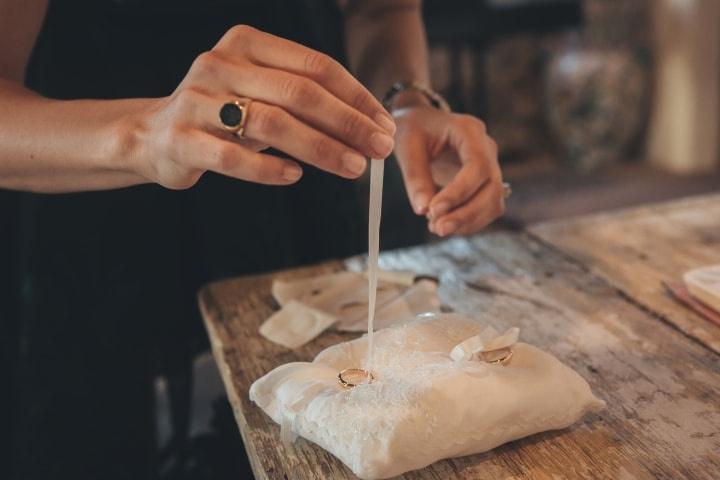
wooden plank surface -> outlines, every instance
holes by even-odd
[[[453,239],[432,246],[382,253],[381,267],[391,269],[409,269],[441,278],[439,293],[445,306],[503,329],[510,326],[521,327],[521,340],[548,350],[587,379],[596,394],[609,404],[606,411],[598,415],[589,415],[569,429],[539,434],[504,445],[488,453],[438,462],[422,470],[403,475],[404,479],[556,479],[684,478],[714,479],[720,471],[720,356],[689,338],[627,298],[622,292],[558,250],[524,234],[497,233],[465,239]],[[323,348],[356,335],[327,332],[303,348],[289,351],[258,336],[258,325],[276,309],[269,290],[273,275],[226,280],[207,287],[198,295],[211,342],[257,479],[349,479],[355,477],[337,459],[318,447],[302,439],[289,451],[279,440],[279,427],[247,398],[251,382],[282,363],[310,359]],[[288,278],[343,268],[342,263],[335,262],[277,274]],[[362,269],[363,258],[345,262],[347,268]]]
[[[662,282],[680,281],[684,272],[693,268],[720,263],[720,194],[713,194],[572,219],[538,224],[529,229],[531,233],[567,253],[607,280],[642,305],[656,313],[688,335],[720,353],[720,328],[677,302],[666,292]]]

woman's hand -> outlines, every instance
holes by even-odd
[[[375,98],[337,62],[325,55],[300,45],[245,26],[237,26],[228,31],[214,48],[198,57],[181,83],[172,95],[149,103],[147,108],[131,113],[121,123],[123,154],[128,156],[135,170],[146,178],[170,188],[187,188],[193,185],[206,170],[257,183],[284,185],[296,182],[303,173],[297,161],[260,153],[264,147],[271,146],[303,162],[346,178],[357,178],[366,168],[365,157],[384,158],[392,152],[395,126],[392,118]],[[222,105],[239,98],[252,99],[242,139],[224,129],[218,116]]]
[[[397,125],[396,144],[396,156],[402,171],[410,202],[416,214],[427,215],[429,230],[441,236],[456,234],[467,235],[476,232],[504,213],[504,189],[497,157],[497,144],[487,133],[483,122],[472,116],[445,112],[427,105],[421,105],[398,109],[393,112]],[[447,159],[449,155],[455,157],[459,170],[439,192],[431,172],[433,163],[441,157]]]

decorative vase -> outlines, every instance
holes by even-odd
[[[554,56],[550,62],[546,73],[545,94],[547,122],[552,135],[560,147],[563,160],[576,170],[588,172],[624,157],[630,145],[636,138],[644,123],[647,98],[647,74],[634,54],[629,50],[590,47],[586,48],[572,46]]]
[[[567,164],[580,171],[590,171],[627,156],[628,150],[635,142],[647,119],[649,67],[647,13],[649,6],[647,0],[583,0],[586,24],[579,34],[571,35],[561,48],[553,54],[547,66],[544,86],[545,114],[549,130],[560,148],[562,157]]]

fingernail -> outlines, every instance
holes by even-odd
[[[431,233],[435,233],[434,223],[430,221],[429,223],[428,221],[428,229]]]
[[[365,157],[357,153],[353,152],[345,152],[342,156],[342,162],[344,166],[348,171],[357,176],[361,175],[365,171],[367,163]]]
[[[455,222],[451,221],[446,221],[441,224],[439,228],[440,235],[443,236],[451,235],[453,233],[457,230],[457,225]]]
[[[379,158],[385,158],[389,156],[393,149],[394,145],[394,140],[389,135],[380,132],[376,132],[371,135],[370,140],[371,145],[375,155]]]
[[[375,122],[385,130],[389,135],[394,135],[396,131],[396,126],[394,121],[392,117],[386,113],[380,111],[375,117]]]
[[[431,218],[435,219],[447,213],[450,209],[450,204],[446,202],[441,202],[431,207],[430,214]]]
[[[419,193],[414,196],[413,202],[413,208],[416,214],[421,215],[425,215],[429,201],[429,195],[425,193]]]
[[[292,182],[299,180],[303,173],[301,168],[295,164],[291,166],[287,166],[283,167],[282,174],[282,178],[287,181]]]

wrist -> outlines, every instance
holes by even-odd
[[[392,114],[396,111],[410,108],[421,107],[433,107],[427,96],[420,92],[413,90],[406,90],[397,93],[393,98],[389,105],[388,105],[390,113]]]
[[[149,181],[146,165],[142,160],[143,141],[144,133],[147,129],[147,123],[141,110],[125,112],[112,121],[108,127],[108,136],[110,140],[104,156],[108,169],[138,175]]]
[[[385,96],[383,102],[388,111],[392,112],[395,110],[411,108],[419,106],[431,106],[445,112],[450,112],[451,110],[446,100],[439,94],[428,87],[416,81],[403,82],[401,81],[393,84]]]

